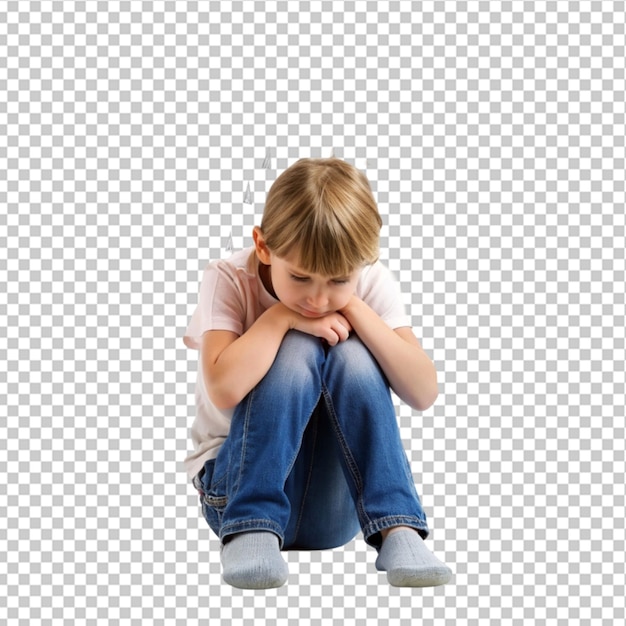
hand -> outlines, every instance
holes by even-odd
[[[324,339],[331,347],[342,341],[347,340],[352,329],[352,327],[345,316],[337,312],[330,313],[320,318],[309,318],[294,312],[294,324],[291,328]]]
[[[363,301],[357,296],[353,294],[345,305],[338,311],[345,317],[349,319],[354,315],[358,315],[358,311],[359,307],[363,305]]]

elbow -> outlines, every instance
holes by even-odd
[[[225,411],[230,409],[237,405],[230,400],[225,398],[210,396],[211,402],[217,409],[221,411]]]
[[[415,398],[415,402],[413,404],[413,408],[420,411],[424,411],[430,408],[435,402],[438,396],[438,389],[436,388],[427,393],[422,394],[418,397]]]
[[[208,396],[214,406],[220,410],[226,410],[234,408],[241,400],[230,390],[216,387],[215,385],[211,385],[207,390]]]
[[[220,377],[213,374],[204,376],[204,384],[207,396],[213,406],[220,410],[227,410],[235,407],[241,400],[237,395],[236,390],[233,390],[232,386],[220,380]]]
[[[205,391],[212,405],[219,410],[227,410],[233,408],[240,402],[241,398],[237,396],[237,390],[233,389],[232,383],[229,383],[217,368],[211,363],[207,361],[202,361],[203,371],[202,373]]]
[[[424,411],[430,408],[435,402],[439,394],[437,377],[435,372],[435,376],[431,379],[427,385],[423,385],[418,391],[417,389],[412,399],[414,401],[410,403],[413,408],[420,411]]]
[[[408,403],[415,409],[421,411],[425,411],[431,407],[435,402],[439,394],[437,371],[433,362],[428,359],[426,367],[422,367],[415,376],[412,397],[413,402]]]

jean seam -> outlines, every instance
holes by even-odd
[[[302,499],[294,534],[294,541],[297,539],[301,525],[304,513],[304,509],[306,504],[306,499],[310,488],[312,477],[315,458],[315,450],[318,434],[319,425],[316,421],[312,446],[313,452],[311,456],[311,460]],[[309,423],[315,411],[315,408],[309,418]],[[290,471],[287,475],[288,477],[291,472],[295,459],[294,459]],[[319,403],[319,398],[315,406],[317,407]],[[301,453],[299,449],[298,454]]]
[[[370,524],[371,521],[365,509],[363,498],[364,487],[363,486],[363,480],[356,463],[343,434],[338,420],[335,411],[331,396],[324,384],[322,390],[331,424],[342,452],[346,465],[353,480],[357,496],[355,504],[360,523],[362,528]]]
[[[241,476],[243,472],[246,457],[248,433],[250,417],[250,411],[255,392],[253,388],[250,392],[246,401],[246,409],[244,421],[244,426],[242,436],[241,451],[240,456],[239,469],[236,481],[228,491],[231,499],[234,499],[241,485]],[[231,467],[231,463],[232,459],[229,454],[228,475],[232,474]]]
[[[227,473],[216,481],[212,479],[211,482],[211,489],[218,492],[218,488],[223,484],[227,482],[228,472],[227,470]]]

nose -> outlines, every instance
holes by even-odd
[[[310,292],[307,296],[307,304],[315,309],[319,310],[324,308],[328,303],[328,298],[324,289],[317,289]]]

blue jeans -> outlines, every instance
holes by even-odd
[[[400,525],[412,526],[425,538],[428,534],[426,518],[416,491],[407,457],[403,448],[388,384],[374,357],[355,335],[333,347],[325,346],[320,339],[296,330],[286,334],[272,366],[266,375],[235,409],[229,434],[216,459],[207,461],[203,470],[194,481],[201,495],[203,513],[209,525],[224,543],[235,533],[270,530],[279,537],[281,549],[325,549],[347,544],[361,529],[368,544],[380,549],[382,530]]]

